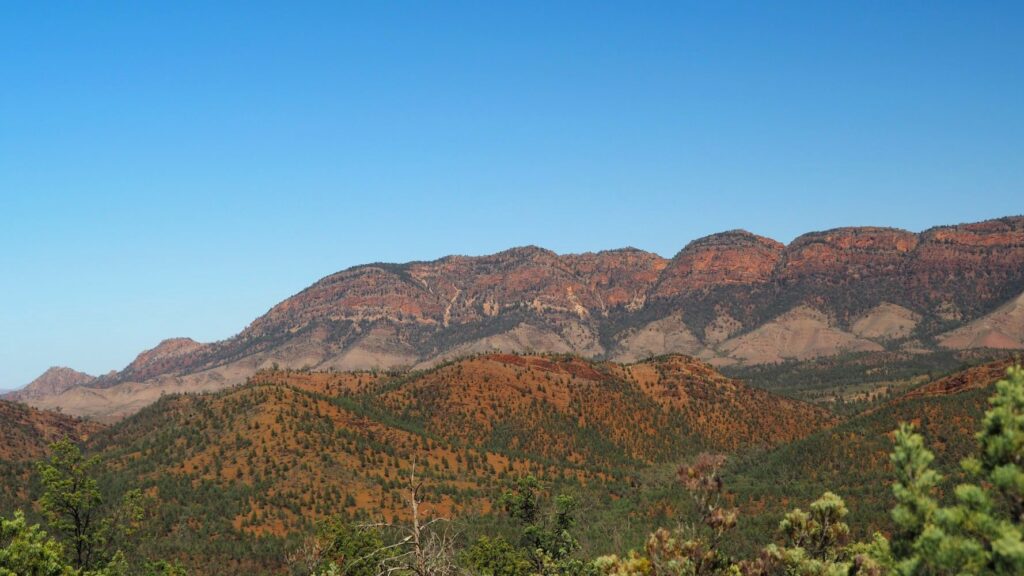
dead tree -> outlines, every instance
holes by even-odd
[[[456,560],[456,550],[455,543],[457,536],[448,518],[438,517],[425,520],[421,515],[423,481],[416,478],[414,463],[411,471],[407,496],[407,501],[411,514],[411,522],[407,524],[386,524],[382,526],[398,532],[400,538],[394,543],[374,553],[381,559],[379,576],[393,576],[397,574],[411,574],[415,576],[453,576],[460,573]]]

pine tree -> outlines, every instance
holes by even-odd
[[[908,427],[901,428],[896,437],[896,446],[892,458],[897,470],[897,481],[893,489],[898,502],[892,516],[899,529],[894,536],[895,573],[907,576],[956,574],[1007,575],[1024,573],[1024,540],[1022,536],[1022,498],[1024,494],[1024,474],[1021,467],[1024,462],[1024,369],[1014,367],[1009,369],[1007,378],[998,382],[978,436],[978,457],[966,459],[961,466],[979,483],[964,483],[955,488],[955,503],[950,506],[938,506],[931,493],[939,480],[939,475],[929,468],[933,456],[924,446],[922,438]]]

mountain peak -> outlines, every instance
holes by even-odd
[[[784,245],[777,241],[742,230],[732,230],[703,237],[689,243],[675,256],[664,271],[654,294],[655,298],[671,298],[697,291],[703,291],[716,286],[749,285],[768,281],[783,252]]]
[[[558,256],[554,251],[534,245],[527,245],[523,246],[515,247],[493,254],[497,258],[508,257],[520,259],[555,258]]]
[[[747,246],[752,247],[761,247],[769,250],[780,251],[784,248],[783,244],[773,239],[755,234],[743,229],[734,229],[705,236],[694,240],[687,244],[676,256],[677,258],[689,251],[710,247]]]
[[[63,366],[55,366],[48,368],[45,372],[21,389],[8,393],[7,398],[18,401],[22,401],[46,396],[57,395],[73,387],[88,383],[95,379],[94,376]]]
[[[140,353],[128,367],[118,375],[118,380],[142,380],[165,372],[177,364],[177,361],[183,357],[202,351],[207,346],[190,338],[184,337],[177,337],[163,340],[153,348]]]

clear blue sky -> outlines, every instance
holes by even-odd
[[[737,226],[787,242],[804,231],[847,225],[887,225],[915,229],[1024,212],[1024,4],[1017,2],[602,3],[380,2],[375,3],[13,2],[0,4],[0,387],[21,386],[53,363],[96,373],[123,367],[141,350],[173,335],[208,341],[228,337],[280,300],[327,274],[360,262],[432,259],[450,253],[482,254],[529,243],[568,253],[631,245],[670,256],[693,238]]]

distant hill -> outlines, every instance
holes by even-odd
[[[5,393],[0,397],[13,401],[26,402],[58,395],[72,388],[90,383],[96,377],[65,367],[52,367],[23,388]]]
[[[451,256],[430,262],[362,265],[332,274],[273,307],[234,337],[207,345],[183,338],[170,339],[143,353],[125,369],[67,389],[22,399],[36,405],[112,421],[134,412],[167,393],[224,389],[268,368],[359,369],[423,368],[468,354],[496,351],[573,353],[587,358],[632,361],[668,353],[688,353],[720,366],[747,366],[855,353],[918,352],[948,349],[1024,348],[1024,217],[1010,217],[976,223],[932,228],[919,234],[891,228],[843,228],[805,234],[787,245],[743,231],[724,232],[693,241],[670,259],[631,248],[594,253],[559,255],[539,247],[523,247],[481,257]]]

